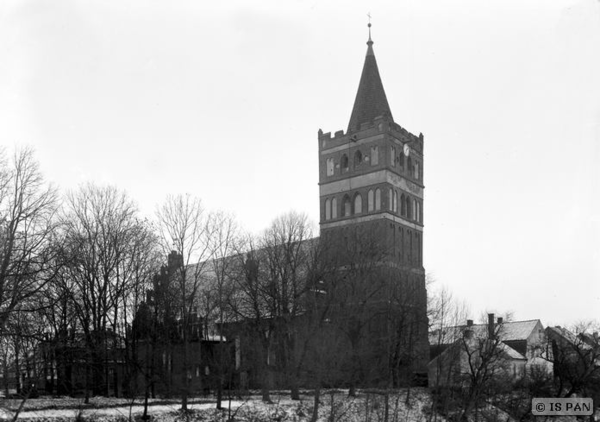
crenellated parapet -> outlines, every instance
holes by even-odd
[[[403,145],[407,143],[412,150],[422,154],[423,150],[424,138],[422,133],[417,136],[413,134],[398,124],[392,121],[389,117],[379,116],[371,122],[362,123],[359,130],[347,133],[342,130],[336,131],[332,137],[331,131],[325,133],[320,129],[318,133],[319,149],[322,150],[338,147],[358,140],[367,138],[382,134],[389,136]]]

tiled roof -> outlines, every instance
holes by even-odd
[[[540,321],[536,319],[534,320],[507,322],[503,322],[501,327],[498,333],[503,341],[509,341],[526,340],[531,334],[535,327]],[[442,332],[436,331],[429,334],[429,341],[431,345],[444,344],[450,344],[458,339],[462,338],[464,332],[467,327],[466,325],[456,326],[444,328]],[[487,334],[488,324],[475,324],[468,328],[473,332],[473,337],[485,337]]]
[[[351,116],[348,128],[348,133],[359,129],[362,123],[371,122],[377,117],[382,116],[387,116],[393,120],[391,112],[382,83],[372,46],[373,42],[369,38],[368,48],[360,81]]]
[[[514,359],[527,360],[527,358],[517,351],[511,347],[503,343],[500,343],[499,346],[501,348],[502,352],[506,354],[509,358]]]
[[[561,338],[565,341],[576,347],[584,349],[590,349],[592,348],[586,340],[585,336],[581,334],[576,334],[564,328],[559,326],[553,327],[547,327],[546,331],[550,339],[554,339]]]
[[[471,352],[481,348],[483,343],[480,342],[474,338],[470,340],[456,340],[438,356],[431,361],[430,365],[435,361],[439,361],[439,356],[447,356],[452,353],[461,352],[465,351],[467,347]],[[527,360],[527,358],[517,351],[511,347],[502,342],[498,342],[496,346],[498,351],[501,351],[507,358],[512,359],[523,360]]]
[[[521,321],[509,322],[503,323],[499,333],[503,341],[520,340],[525,340],[529,337],[536,326],[540,321],[536,319],[536,320]]]

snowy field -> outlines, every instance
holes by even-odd
[[[290,421],[301,422],[310,421],[313,413],[314,397],[307,392],[299,401],[291,401],[288,395],[272,395],[273,404],[264,404],[258,395],[254,395],[232,401],[224,401],[223,406],[232,410],[218,411],[214,400],[202,399],[193,399],[189,405],[190,411],[184,414],[180,410],[180,404],[173,400],[151,400],[148,413],[153,421],[227,421],[231,416],[231,420],[242,422],[277,421]],[[91,398],[89,405],[83,404],[83,399],[63,398],[28,399],[19,415],[19,420],[40,422],[47,421],[104,421],[108,422],[119,421],[140,420],[143,413],[143,405],[141,400],[133,401],[124,399],[104,398]],[[385,395],[361,392],[356,398],[349,398],[346,391],[324,391],[321,396],[318,421],[326,422],[383,421],[386,414]],[[387,400],[388,422],[407,421],[428,421],[435,420],[444,422],[443,417],[432,418],[430,397],[426,389],[412,389],[407,404],[406,399],[406,391],[400,391],[390,395]],[[0,405],[0,420],[12,420],[21,401],[15,400],[1,400]]]

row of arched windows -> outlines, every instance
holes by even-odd
[[[363,213],[363,199],[361,194],[357,192],[352,198],[347,194],[343,196],[341,209],[341,217],[346,217]],[[381,210],[381,189],[378,188],[374,190],[369,190],[367,197],[367,212],[377,211]],[[325,201],[325,219],[328,220],[337,218],[337,198],[334,197]]]
[[[397,156],[396,147],[391,145],[390,156],[390,164],[393,168],[398,164],[402,171],[408,172],[409,176],[417,180],[421,179],[420,161],[414,160],[409,156],[407,158],[402,150]],[[360,150],[355,151],[353,159],[354,168],[359,167],[364,161],[370,161],[370,165],[374,166],[379,164],[379,146],[372,146],[370,149],[370,156],[364,157]],[[350,157],[346,154],[342,154],[340,161],[341,174],[350,171]],[[333,176],[335,173],[335,163],[333,158],[328,158],[326,161],[326,172],[327,176]]]
[[[420,164],[418,160],[413,160],[412,157],[405,155],[403,150],[400,151],[399,155],[396,155],[396,147],[392,145],[390,156],[390,166],[395,167],[397,163],[398,165],[403,171],[407,171],[411,177],[417,180],[420,180]]]
[[[407,194],[403,193],[399,195],[395,189],[389,188],[389,192],[388,194],[391,199],[388,204],[389,210],[395,213],[399,213],[403,217],[420,222],[422,221],[421,202]]]
[[[388,194],[388,209],[393,212],[399,214],[403,217],[422,223],[422,211],[420,201],[413,198],[409,195],[403,193],[399,195],[397,190],[389,187]],[[363,214],[363,199],[361,194],[356,192],[352,198],[347,194],[343,197],[340,211],[341,217]],[[367,207],[366,212],[380,211],[382,202],[382,193],[380,188],[368,190],[367,199]],[[338,218],[338,206],[337,197],[325,199],[325,220],[335,219]]]
[[[370,160],[371,166],[377,165],[379,161],[378,156],[378,146],[372,146],[371,149],[371,155],[369,160],[369,157],[364,157],[360,150],[355,151],[353,159],[354,167],[355,168],[359,167],[364,161]],[[349,158],[347,154],[343,154],[340,163],[341,171],[345,172],[349,171]],[[330,174],[328,170],[328,175],[333,175],[333,170]],[[331,160],[333,165],[333,159],[329,158],[328,161]]]

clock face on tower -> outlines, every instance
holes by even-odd
[[[408,157],[410,153],[410,148],[407,143],[405,143],[403,149],[404,155]]]

